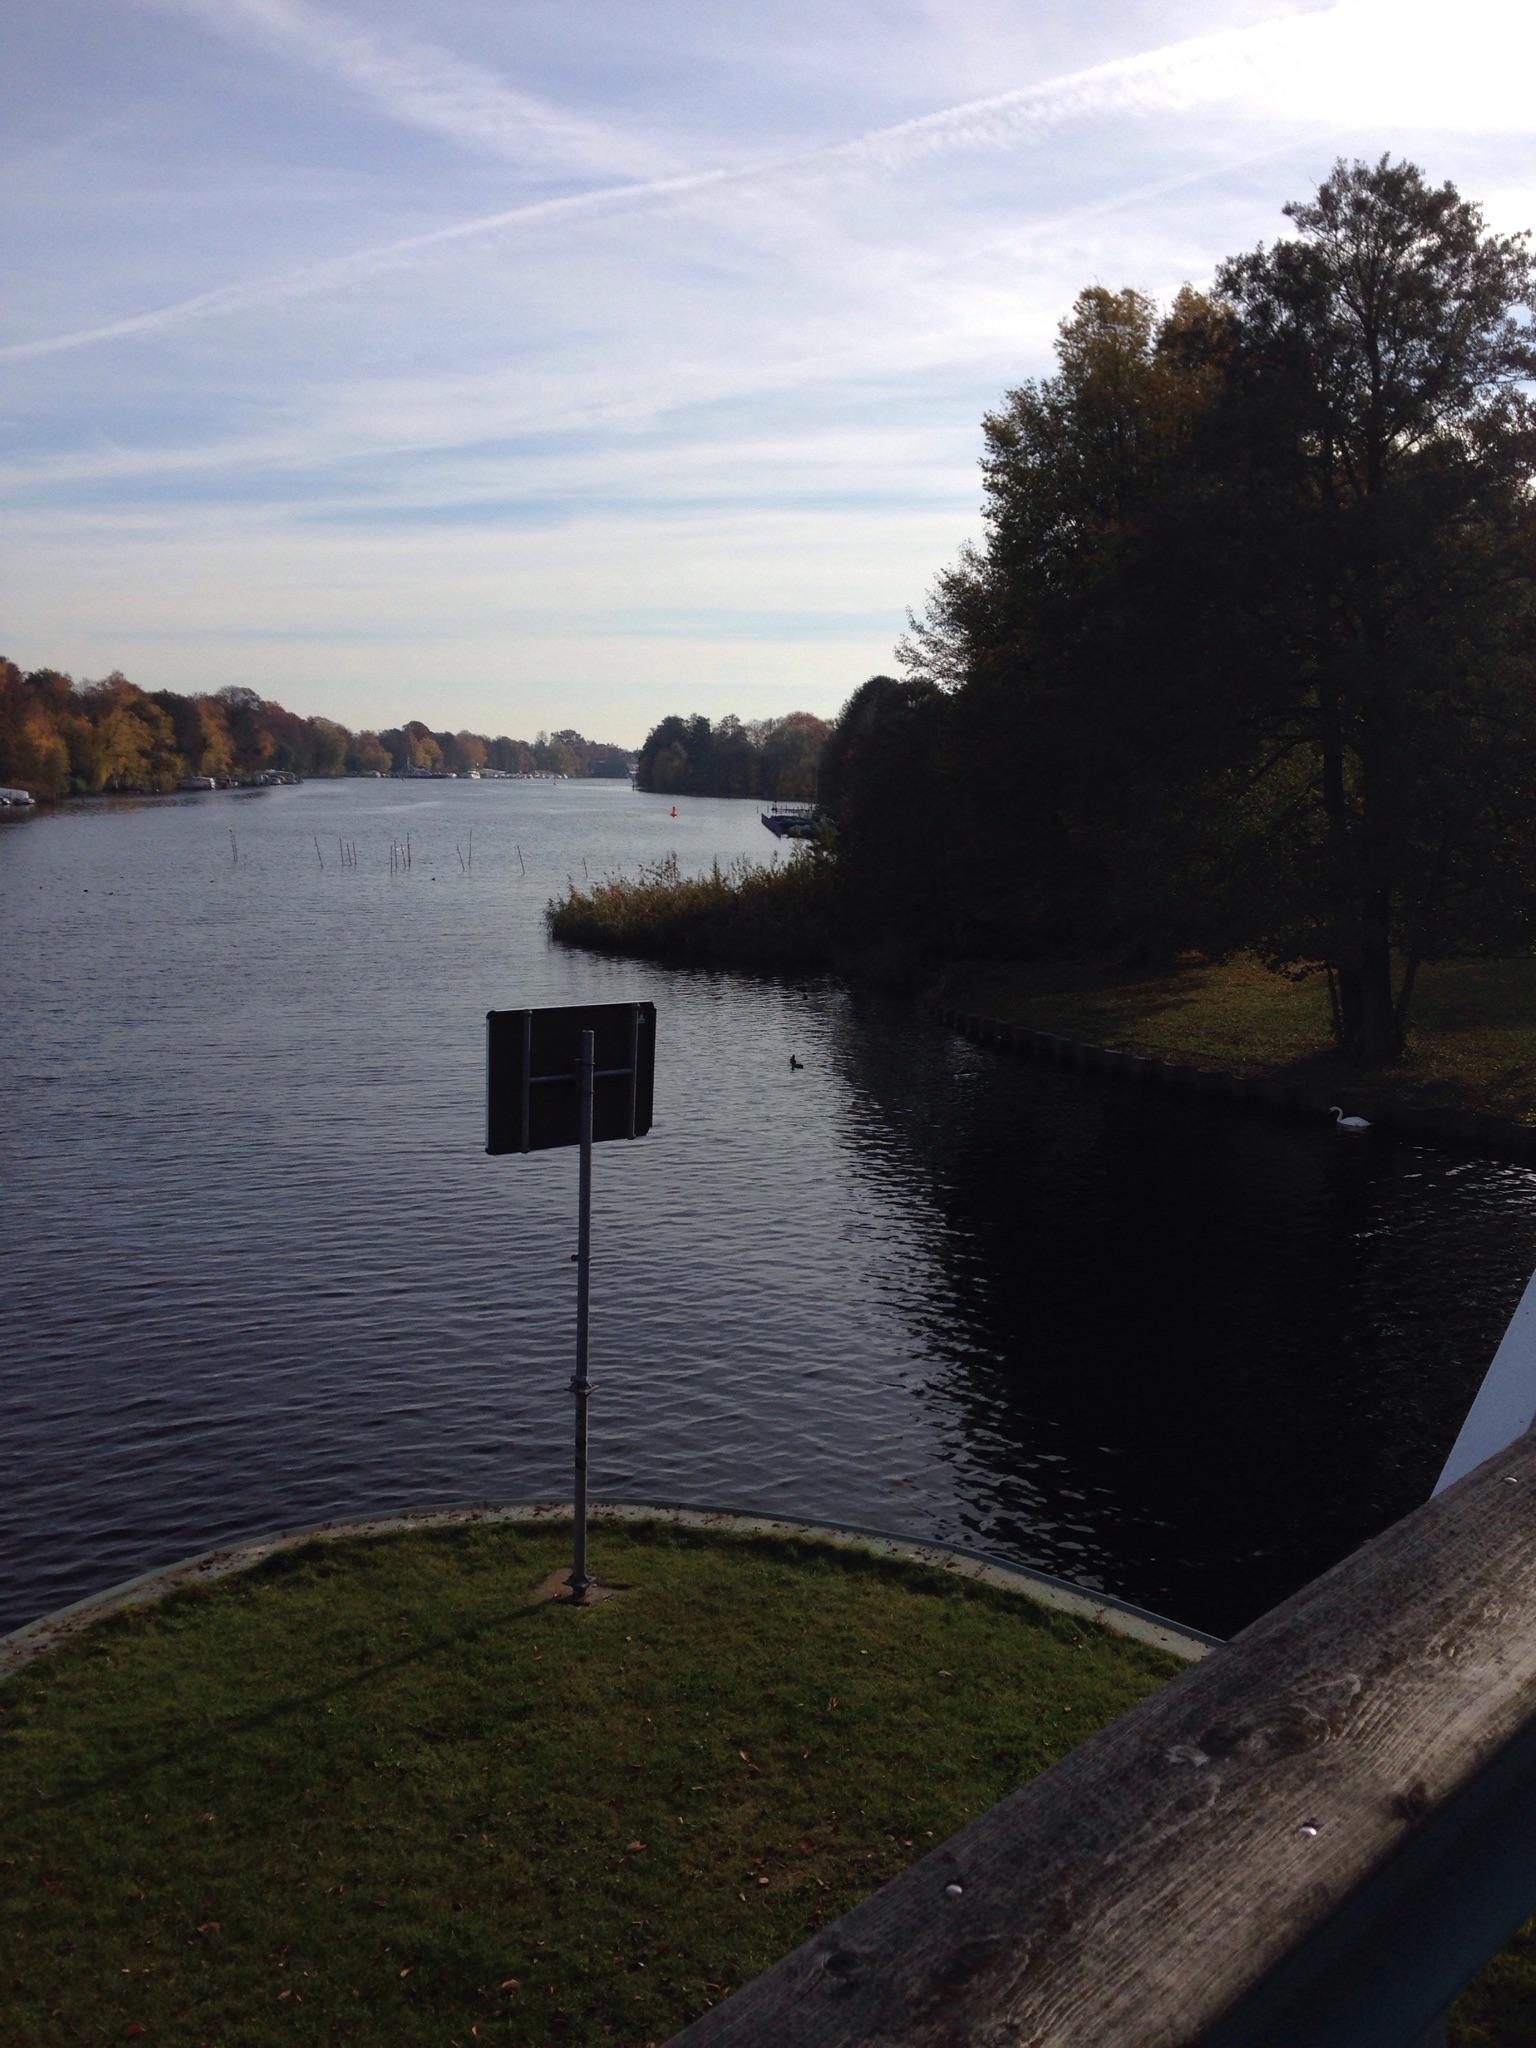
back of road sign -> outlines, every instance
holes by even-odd
[[[592,1140],[643,1137],[651,1128],[654,1080],[655,1006],[651,1003],[619,1003],[606,1005],[487,1013],[487,1153],[513,1153],[578,1144],[581,1136],[578,1076],[582,1032],[591,1030],[594,1039]]]

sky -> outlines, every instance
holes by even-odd
[[[979,525],[979,419],[1009,388],[1050,371],[1055,328],[1086,284],[1132,285],[1165,300],[1229,256],[1286,232],[1281,206],[1312,191],[1338,157],[1407,156],[1478,203],[1501,231],[1536,225],[1536,8],[1487,0],[1340,0],[1325,6],[1213,0],[491,0],[10,0],[0,32],[8,137],[0,221],[0,652],[19,662],[191,692],[238,684],[357,728],[426,723],[520,736],[567,727],[632,746],[667,712],[831,715],[867,675],[890,668],[906,614]]]

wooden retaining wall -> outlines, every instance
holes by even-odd
[[[1105,1074],[1147,1086],[1230,1100],[1298,1122],[1323,1124],[1338,1093],[1267,1077],[1249,1077],[1115,1049],[941,1005],[933,1012],[939,1021],[977,1043],[1034,1060]],[[1355,1087],[1345,1109],[1367,1115],[1382,1135],[1524,1162],[1536,1162],[1536,1128],[1482,1112],[1395,1101]]]

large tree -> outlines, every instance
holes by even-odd
[[[985,944],[995,935],[1258,947],[1276,962],[1327,963],[1342,1043],[1362,1059],[1389,1059],[1400,1048],[1419,959],[1529,942],[1536,916],[1536,431],[1525,386],[1536,370],[1530,314],[1533,272],[1522,238],[1489,234],[1476,206],[1387,160],[1338,166],[1310,200],[1286,208],[1296,234],[1224,265],[1208,298],[1186,289],[1164,319],[1136,292],[1085,291],[1060,334],[1056,375],[1017,390],[984,423],[985,541],[942,576],[904,651],[909,667],[953,702],[931,755],[974,799],[953,893]]]
[[[1215,399],[1225,347],[1226,315],[1187,289],[1164,318],[1140,292],[1086,289],[1058,331],[1056,374],[1018,387],[983,422],[984,542],[942,575],[898,654],[910,674],[954,699],[947,718],[927,721],[928,773],[956,777],[964,790],[965,832],[933,854],[951,868],[958,941],[987,950],[1031,949],[1100,937],[1150,942],[1189,909],[1193,821],[1205,820],[1203,722],[1191,715],[1186,659],[1175,646],[1190,609],[1176,597],[1188,550],[1165,548],[1170,516],[1186,495],[1197,428]]]
[[[1307,780],[1285,818],[1294,890],[1274,946],[1327,960],[1337,981],[1341,1038],[1360,1057],[1386,1059],[1400,1049],[1416,960],[1434,953],[1528,939],[1536,889],[1536,698],[1531,596],[1536,560],[1536,421],[1523,386],[1536,372],[1530,312],[1534,271],[1523,238],[1488,234],[1478,209],[1407,164],[1339,164],[1312,200],[1285,209],[1298,234],[1223,266],[1217,287],[1235,314],[1221,494],[1232,541],[1223,561],[1249,621],[1250,703],[1273,765],[1299,754]]]

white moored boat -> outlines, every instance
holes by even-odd
[[[777,837],[788,837],[800,839],[816,839],[824,829],[822,815],[813,803],[774,802],[768,810],[760,812],[760,822]]]

